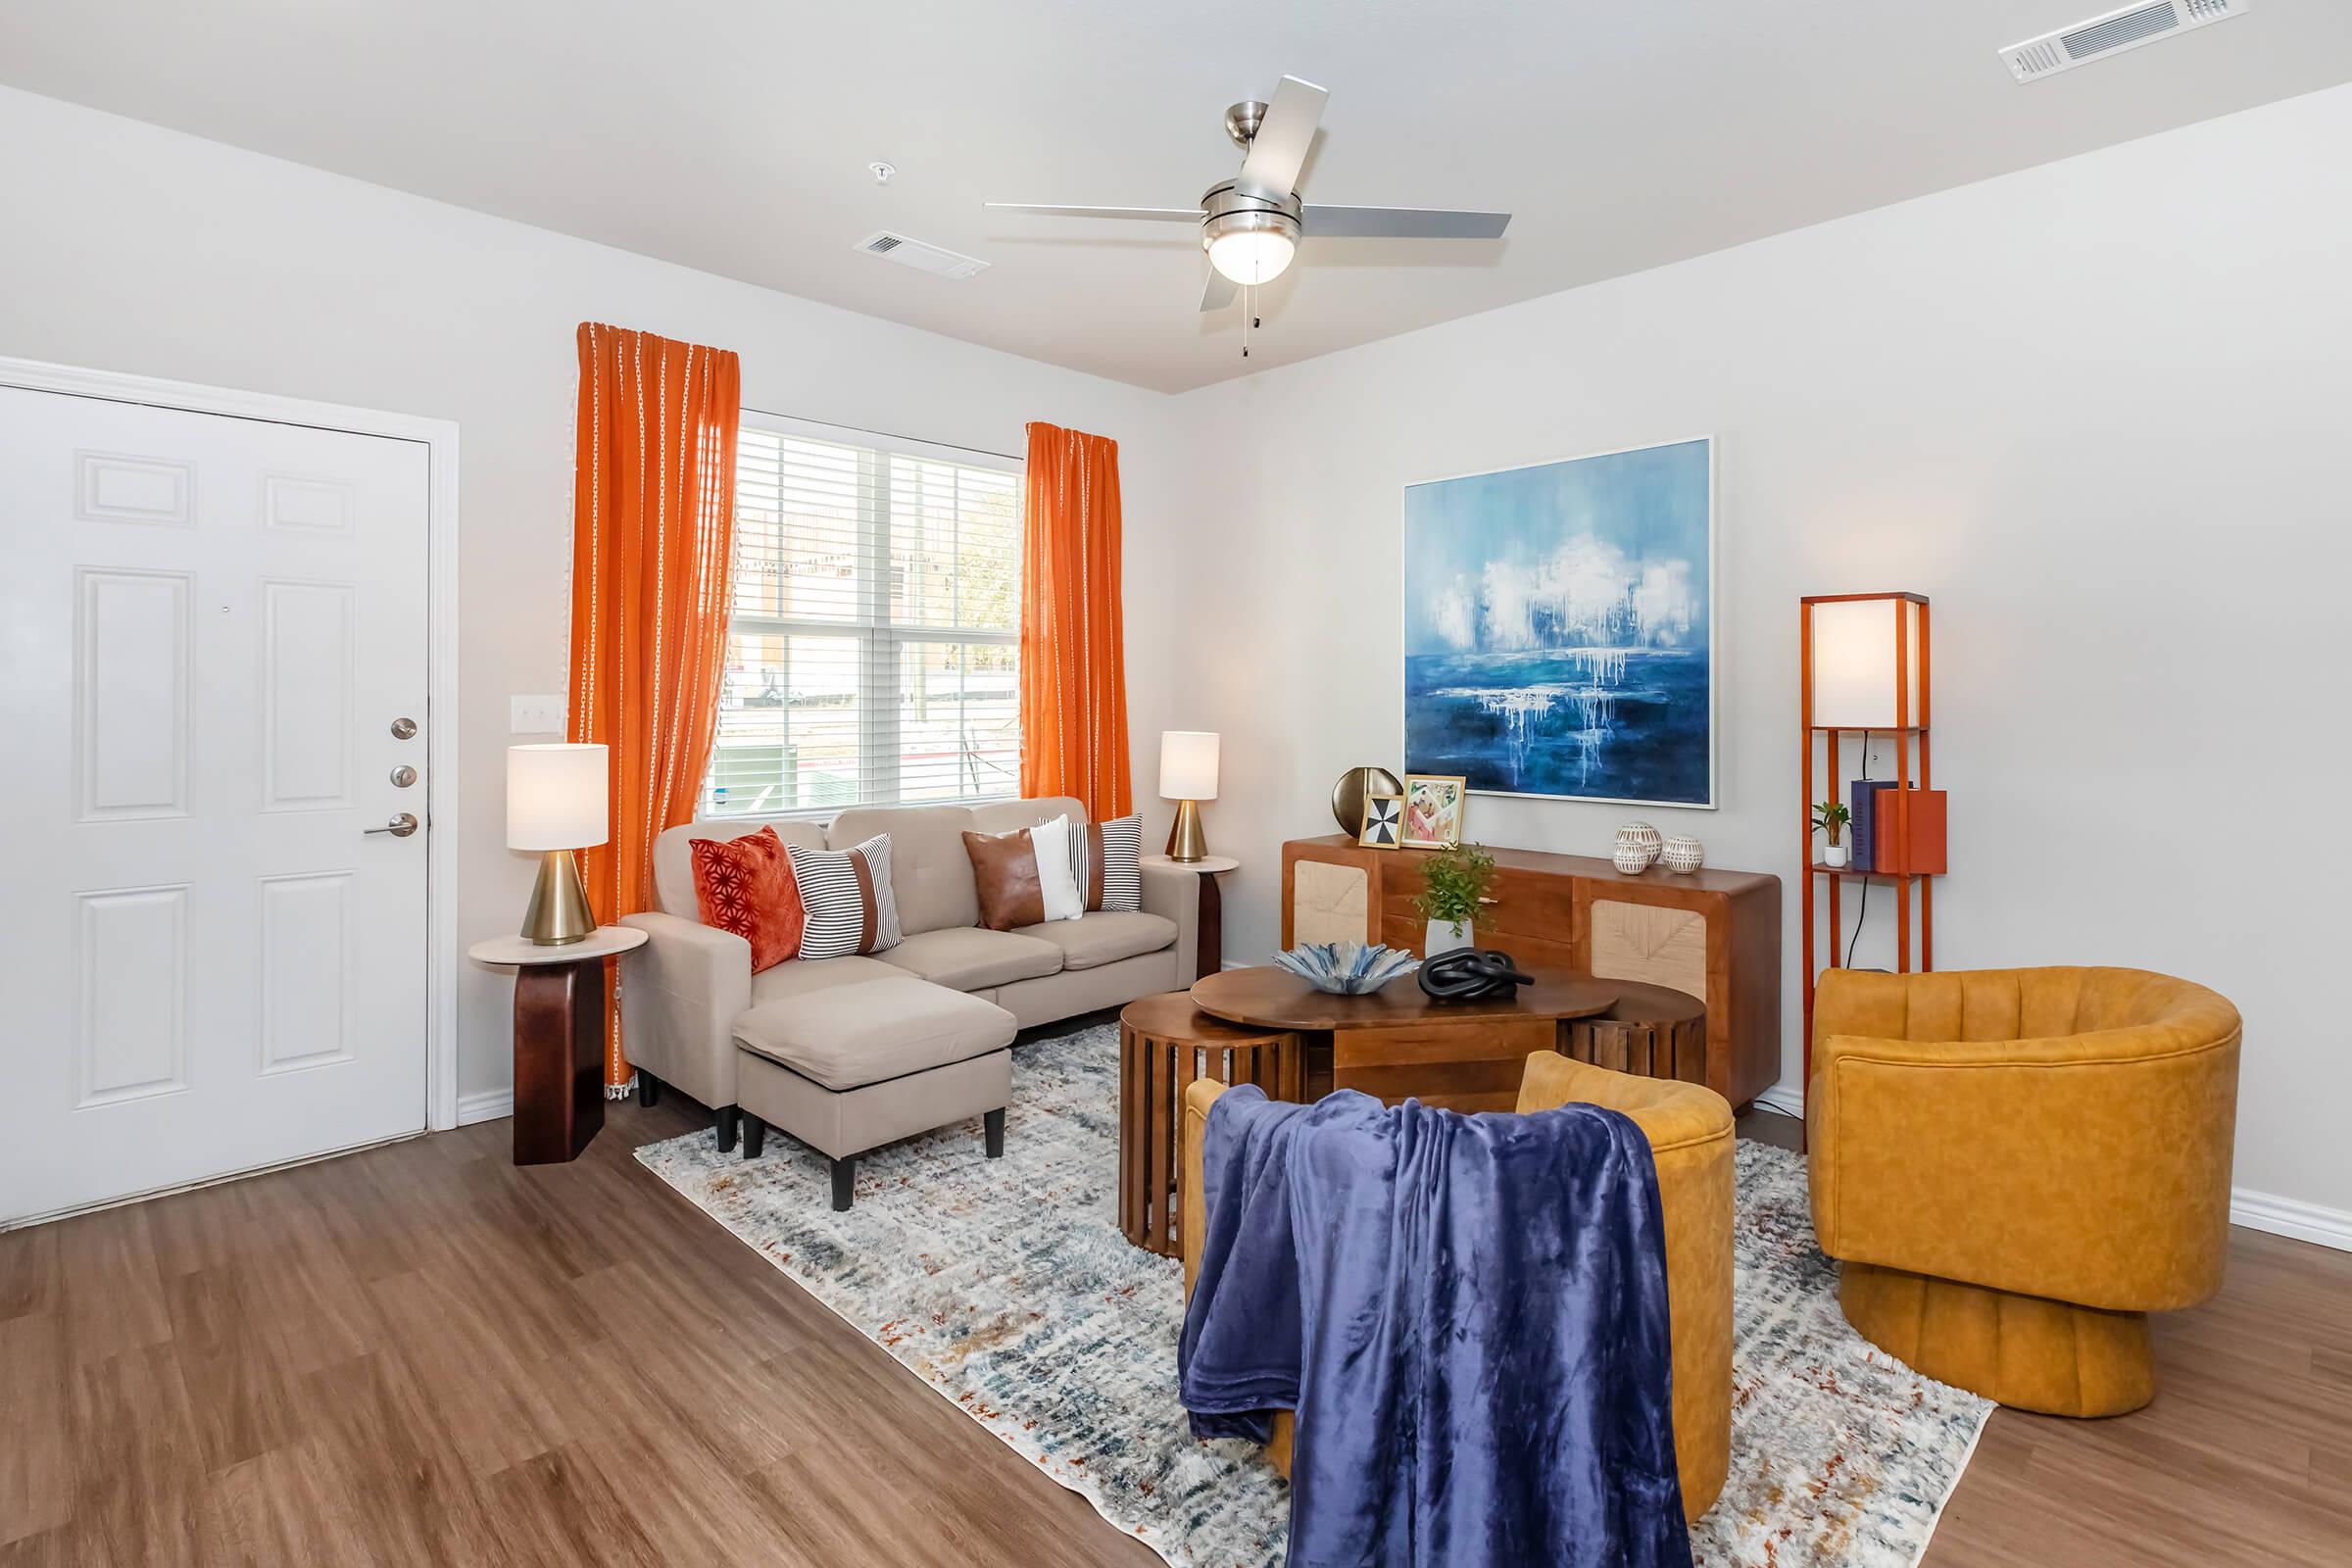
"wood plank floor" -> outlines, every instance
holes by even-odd
[[[0,1237],[0,1565],[742,1562],[824,1565],[1145,1565],[1154,1561],[635,1164],[630,1149],[698,1126],[697,1109],[672,1094],[654,1111],[625,1103],[576,1165],[514,1169],[503,1121]],[[1930,1567],[2352,1562],[2352,1256],[2240,1231],[2224,1296],[2162,1324],[2159,1400],[2132,1417],[2081,1424],[1997,1412],[1926,1559]],[[1789,1129],[1763,1115],[1742,1129],[1779,1143]]]

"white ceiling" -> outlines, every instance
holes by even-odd
[[[0,8],[0,82],[1164,391],[1186,388],[1672,261],[2352,79],[2352,5],[2340,0],[2260,0],[2249,15],[2026,87],[2012,82],[1994,50],[2108,8],[2108,0],[1816,0],[1791,6],[1728,0],[1264,4],[1264,0],[29,0]],[[984,214],[982,200],[1184,207],[1239,163],[1220,122],[1229,101],[1267,96],[1286,71],[1325,85],[1333,96],[1300,188],[1311,203],[1508,208],[1518,218],[1501,242],[1307,240],[1293,271],[1265,291],[1251,359],[1240,358],[1239,311],[1198,315],[1202,261],[1189,227]],[[955,283],[854,253],[853,242],[886,225],[993,263],[978,279]],[[887,189],[865,172],[876,157],[899,166]]]

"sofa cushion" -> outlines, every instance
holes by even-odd
[[[1046,914],[1040,862],[1032,841],[1032,829],[1018,829],[1000,835],[963,831],[962,840],[974,873],[981,925],[993,931],[1007,931],[1044,921]]]
[[[829,825],[828,843],[844,849],[876,835],[889,834],[893,844],[891,881],[901,929],[905,934],[977,924],[979,909],[971,865],[960,834],[973,825],[972,812],[961,807],[873,807],[845,808]]]
[[[690,920],[700,920],[691,856],[690,844],[693,839],[727,841],[771,828],[785,845],[813,849],[826,847],[822,826],[805,819],[745,817],[701,819],[665,830],[657,836],[652,857],[656,909]]]
[[[795,847],[787,851],[805,913],[800,951],[808,957],[831,957],[878,953],[896,945],[903,938],[890,880],[893,844],[884,833],[842,851],[809,851]]]
[[[896,979],[905,972],[876,958],[857,956],[822,959],[801,959],[781,964],[753,975],[750,994],[752,1005],[875,979]]]
[[[1018,1027],[1010,1012],[974,997],[908,976],[839,986],[752,1007],[735,1022],[735,1037],[742,1047],[774,1060],[830,1090],[845,1091],[967,1059],[1008,1047]]]
[[[704,924],[744,937],[751,946],[755,973],[798,956],[805,915],[783,843],[770,826],[731,840],[697,839],[690,841],[699,915]]]
[[[1064,965],[1063,950],[1053,942],[1040,940],[1034,931],[1015,933],[974,926],[934,930],[906,938],[898,947],[879,956],[883,962],[909,971],[925,980],[960,991],[974,990],[1055,973]]]
[[[1091,912],[1074,921],[1059,921],[1026,927],[1012,934],[1053,944],[1060,953],[1062,967],[1073,970],[1089,969],[1164,949],[1175,943],[1178,933],[1175,923],[1161,916],[1145,911]]]

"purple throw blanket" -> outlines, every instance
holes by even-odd
[[[1274,1408],[1296,1412],[1290,1565],[1588,1565],[1592,1568],[1690,1568],[1671,1421],[1671,1362],[1662,1219],[1652,1153],[1641,1130],[1623,1114],[1583,1103],[1525,1115],[1466,1115],[1342,1091],[1311,1106],[1270,1102],[1253,1086],[1238,1086],[1218,1098],[1205,1129],[1206,1236],[1180,1349],[1181,1395],[1197,1436],[1269,1439]]]

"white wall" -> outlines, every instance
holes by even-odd
[[[1248,862],[1228,883],[1228,956],[1255,961],[1275,946],[1279,841],[1331,830],[1329,784],[1353,763],[1400,764],[1400,488],[1408,481],[1711,433],[1719,442],[1719,810],[1637,813],[1706,842],[1711,863],[1783,875],[1787,898],[1785,1084],[1798,1082],[1796,612],[1800,594],[1906,588],[1935,600],[1936,781],[1950,790],[1952,873],[1936,890],[1939,967],[2084,961],[2145,966],[2210,983],[2246,1015],[2237,1183],[2352,1209],[2352,1159],[2343,1131],[2352,1061],[2342,992],[2352,863],[2340,795],[2352,764],[2345,670],[2352,368],[2352,88],[2343,88],[1196,392],[1220,467],[1212,594],[1199,594],[1192,628],[1215,701],[1185,718],[1225,733],[1225,791],[1207,819],[1212,843]],[[1603,855],[1628,808],[1473,798],[1470,835],[1497,844]]]
[[[460,936],[466,942],[513,928],[528,893],[531,862],[503,849],[503,763],[511,694],[564,692],[574,325],[590,318],[739,350],[747,406],[938,441],[1018,453],[1030,418],[1068,424],[1120,439],[1125,506],[1132,711],[1140,781],[1154,764],[1168,674],[1152,656],[1172,643],[1173,612],[1153,587],[1171,573],[1184,518],[1174,500],[1186,464],[1169,439],[1179,420],[1165,397],[20,92],[0,92],[0,354],[443,417],[462,426]],[[460,1092],[470,1096],[511,1084],[511,980],[466,964],[462,974]],[[906,288],[986,287],[907,273]]]

